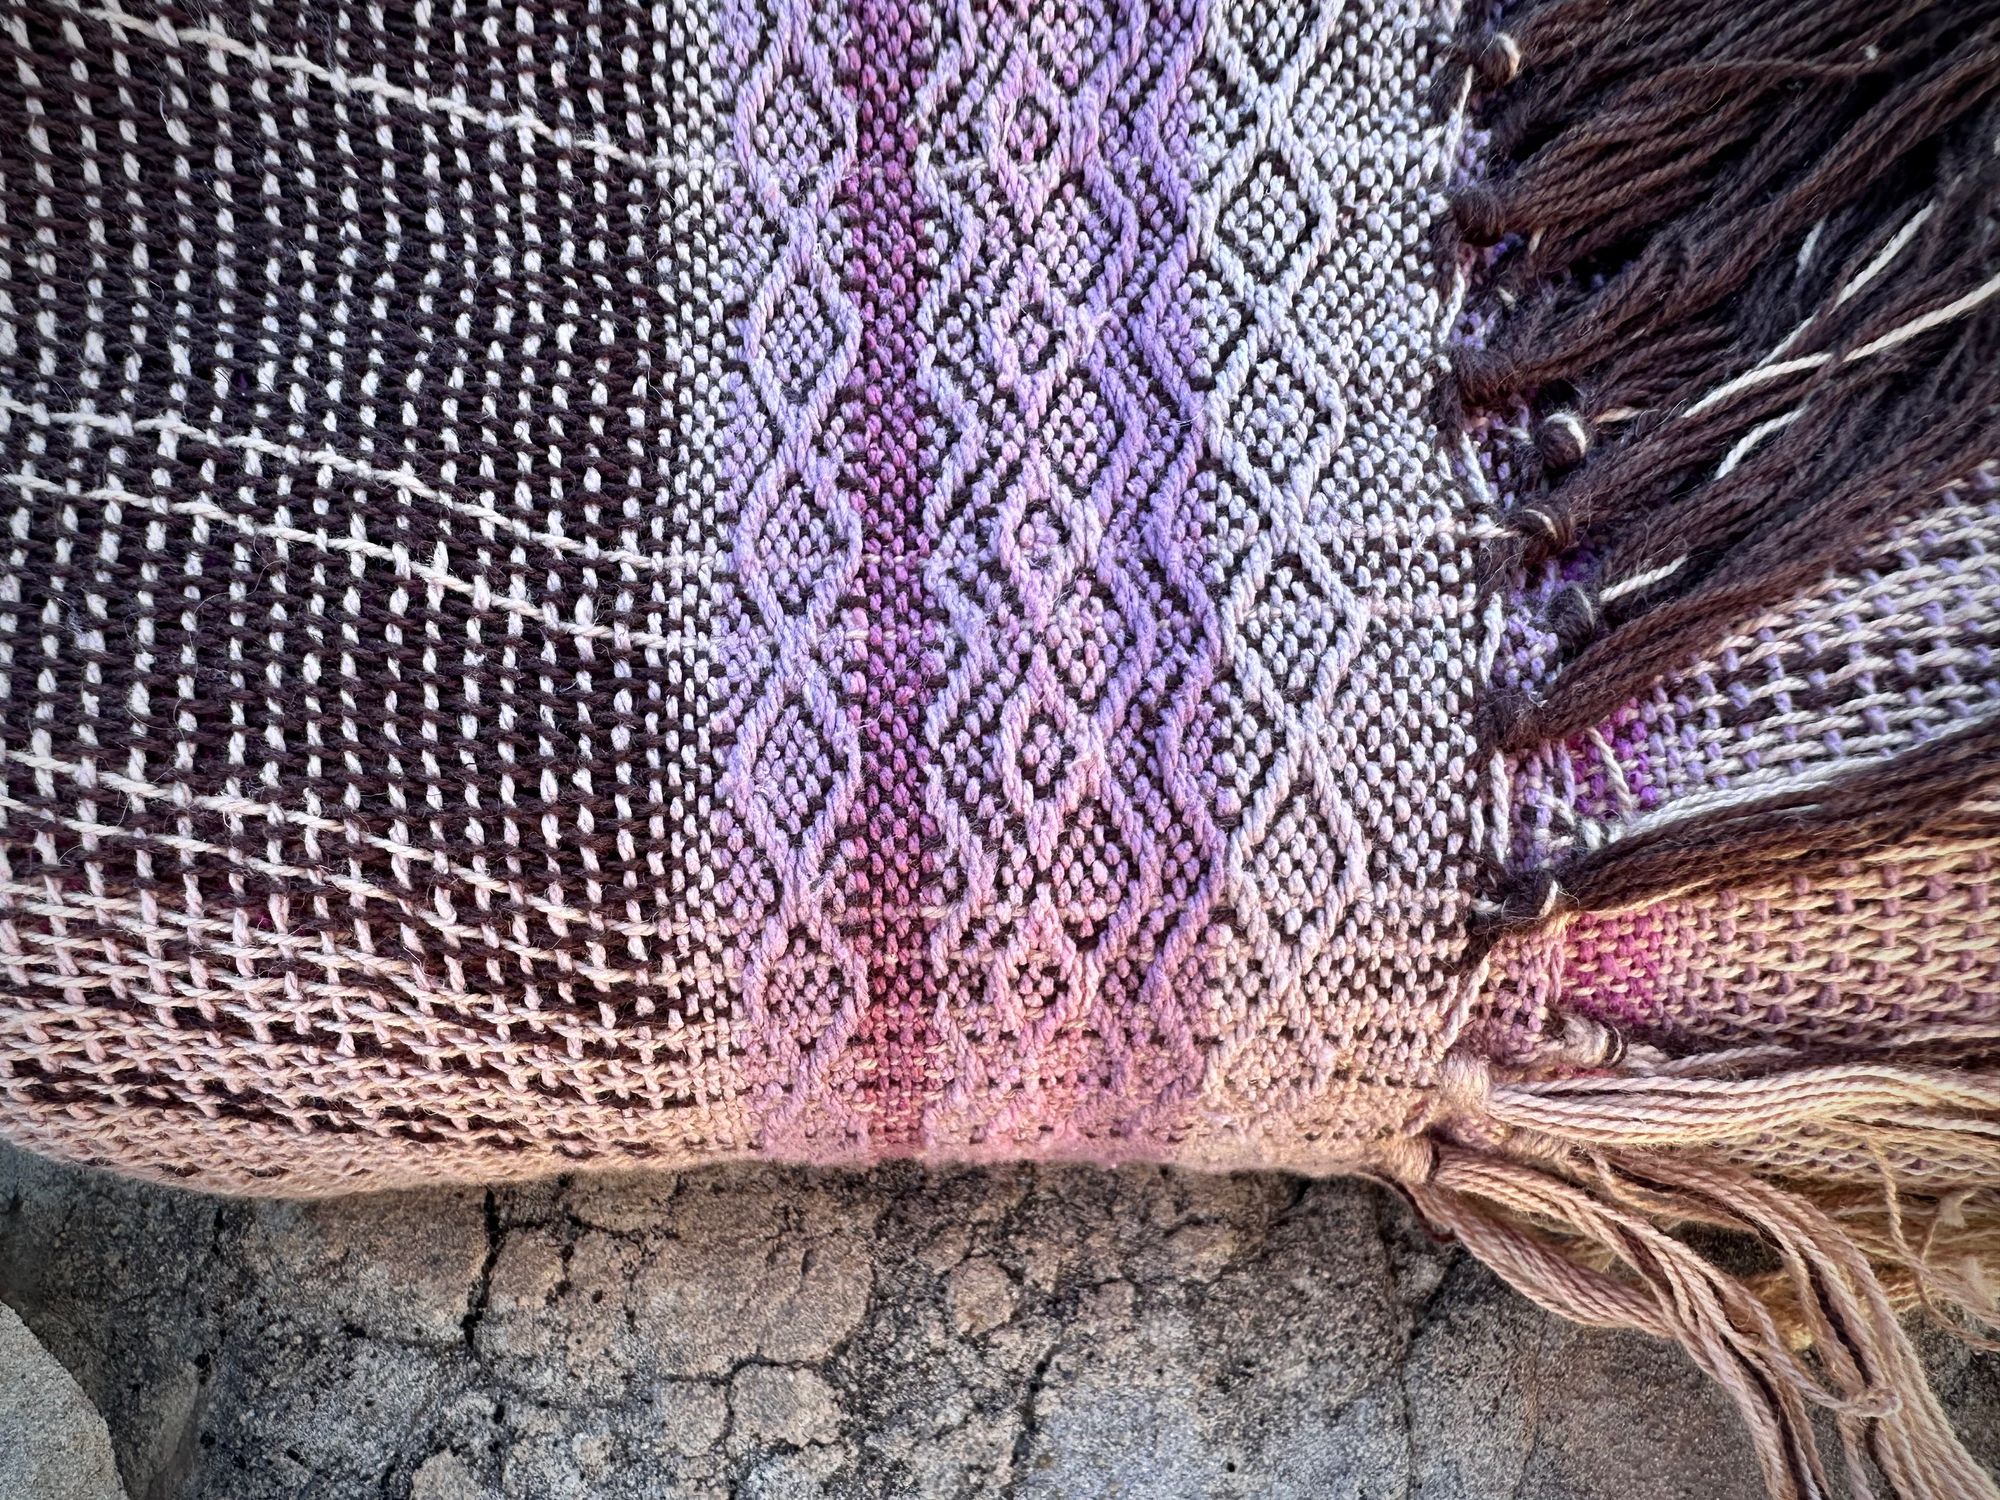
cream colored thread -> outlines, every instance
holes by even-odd
[[[1597,597],[1600,604],[1609,604],[1626,594],[1644,589],[1677,573],[1687,562],[1687,555],[1643,573],[1634,575],[1600,590]]]
[[[1852,364],[1880,355],[1968,313],[2000,293],[2000,273],[1948,303],[1919,316],[1841,357],[1825,352],[1756,367],[1711,392],[1688,408],[1682,415],[1691,418],[1733,396],[1787,375],[1818,369],[1831,364]]]
[[[1727,477],[1769,436],[1793,423],[1803,415],[1803,408],[1796,408],[1791,411],[1769,419],[1754,426],[1729,450],[1713,475],[1718,480]]]

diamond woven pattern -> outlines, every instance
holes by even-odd
[[[294,1192],[752,1154],[840,1162],[907,1154],[1351,1167],[1404,1125],[1455,1030],[1476,800],[1469,721],[1477,652],[1468,517],[1431,410],[1450,310],[1429,236],[1456,146],[1430,98],[1442,27],[1423,5],[1237,0],[922,3],[804,0],[144,4],[12,0],[0,25],[0,888],[0,1131],[42,1150],[224,1185]]]

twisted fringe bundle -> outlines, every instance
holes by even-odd
[[[1626,1070],[1492,1079],[1486,1065],[1462,1056],[1430,1131],[1433,1154],[1406,1188],[1417,1207],[1538,1305],[1590,1325],[1635,1329],[1678,1341],[1739,1405],[1773,1496],[1814,1498],[1830,1491],[1811,1423],[1816,1410],[1833,1418],[1856,1494],[1876,1472],[1901,1496],[1993,1496],[2000,1491],[1954,1437],[1897,1314],[1922,1306],[1971,1341],[2000,1328],[2000,1307],[1988,1271],[2000,1247],[2000,1071],[1990,1065],[1947,1067],[1902,1060],[1788,1065],[1773,1056],[1727,1055],[1705,1060],[1627,1059]],[[1873,1189],[1807,1177],[1773,1183],[1759,1167],[1772,1145],[1831,1137],[1866,1152],[1882,1174]],[[1689,1228],[1751,1236],[1775,1265],[1748,1276],[1725,1271],[1682,1235]],[[1963,1180],[1948,1188],[1931,1180],[1929,1165],[1943,1157]]]
[[[2000,454],[2000,7],[1990,3],[1807,6],[1780,0],[1638,7],[1615,0],[1546,0],[1468,38],[1460,84],[1486,137],[1486,174],[1453,200],[1481,342],[1456,351],[1458,415],[1512,489],[1485,561],[1489,596],[1555,573],[1546,625],[1564,656],[1538,692],[1495,688],[1481,723],[1487,752],[1504,758],[1585,733],[1853,555],[1861,544]],[[2000,1496],[1951,1431],[1897,1315],[1922,1308],[1975,1343],[2000,1326],[2000,1036],[1984,1031],[1882,1040],[1882,1052],[1837,1056],[1775,1047],[1672,1058],[1575,1016],[1532,1066],[1499,1075],[1479,1056],[1456,1054],[1404,1185],[1418,1208],[1533,1300],[1569,1318],[1676,1339],[1739,1405],[1773,1496],[1829,1493],[1813,1417],[1832,1419],[1856,1494],[1877,1474],[1897,1496]],[[2000,842],[2000,715],[1769,795],[1717,799],[1539,867],[1493,868],[1476,963],[1501,932],[1823,871],[1871,852]],[[1696,1246],[1719,1231],[1755,1241],[1763,1268],[1732,1274]]]

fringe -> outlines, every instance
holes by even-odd
[[[1480,721],[1481,759],[1503,783],[1506,759],[1585,733],[1829,574],[2000,456],[2000,0],[1498,0],[1502,24],[1466,36],[1457,97],[1470,101],[1489,175],[1454,194],[1453,223],[1480,346],[1454,352],[1453,416],[1506,476],[1514,497],[1492,522],[1482,577],[1490,619],[1532,578],[1562,581],[1543,621],[1563,655],[1537,693],[1491,689]],[[1773,1496],[1813,1500],[1829,1491],[1814,1419],[1837,1431],[1850,1491],[2000,1500],[2000,1490],[1952,1434],[1898,1315],[1923,1309],[1974,1343],[2000,1330],[2000,1034],[1884,1037],[1875,1055],[1801,1054],[1775,1047],[1670,1059],[1573,1016],[1533,1067],[1504,1073],[1469,1052],[1453,1056],[1435,1098],[1384,1158],[1419,1209],[1543,1307],[1578,1320],[1674,1338],[1737,1402]],[[1498,933],[1683,896],[1827,872],[1874,853],[2000,844],[2000,714],[1986,711],[1942,735],[1763,794],[1689,800],[1547,868],[1491,869],[1469,950],[1475,970]],[[1719,1240],[1762,1257],[1740,1270]]]
[[[1487,914],[1498,930],[1532,926],[1564,912],[1610,910],[1781,879],[1835,875],[1852,862],[1892,851],[1913,855],[1944,846],[1962,849],[2000,844],[2000,801],[1984,795],[2000,783],[2000,714],[1825,781],[1782,788],[1774,793],[1628,833],[1610,844],[1577,854],[1553,867],[1518,874],[1504,886]]]
[[[1903,1181],[1891,1157],[1920,1160],[1926,1139],[1955,1155],[1976,1149],[1991,1182],[2000,1182],[2000,1070],[1987,1063],[1948,1067],[1903,1060],[1781,1065],[1766,1052],[1746,1075],[1747,1054],[1718,1060],[1629,1058],[1621,1069],[1497,1078],[1481,1060],[1454,1057],[1439,1111],[1423,1124],[1432,1149],[1419,1172],[1401,1182],[1418,1209],[1541,1307],[1591,1325],[1634,1329],[1677,1341],[1739,1406],[1772,1496],[1809,1500],[1830,1493],[1812,1418],[1824,1412],[1839,1435],[1850,1492],[1867,1495],[1874,1474],[1898,1497],[2000,1497],[2000,1490],[1953,1434],[1897,1314],[1922,1306],[1974,1341],[2000,1323],[1990,1267],[2000,1260],[2000,1197],[1988,1189],[1918,1190]],[[1773,1140],[1825,1127],[1863,1145],[1880,1140],[1881,1183],[1872,1190],[1810,1176],[1780,1184],[1735,1158]],[[1689,1229],[1749,1236],[1774,1268],[1734,1275],[1689,1239]]]
[[[1994,1309],[2000,1309],[2000,1284],[1993,1275],[2000,1242],[2000,1201],[1993,1194],[1961,1189],[1908,1205],[1891,1185],[1880,1194],[1828,1192],[1820,1206],[1874,1265],[1898,1314],[1921,1312],[1965,1343],[1988,1352],[2000,1352]],[[1793,1308],[1784,1288],[1765,1278],[1752,1284],[1774,1308],[1795,1350],[1810,1347],[1811,1331]]]
[[[1488,437],[1520,425],[1528,440],[1502,459],[1519,498],[1498,517],[1484,569],[1490,591],[1558,562],[1570,577],[1546,619],[1567,654],[1540,697],[1495,690],[1481,726],[1486,750],[1511,755],[1586,731],[1777,604],[1810,588],[1892,521],[1921,512],[2000,449],[2000,0],[1683,0],[1547,0],[1514,7],[1501,28],[1470,36],[1462,47],[1491,175],[1454,195],[1454,219],[1463,243],[1493,248],[1476,266],[1470,302],[1489,336],[1454,355],[1458,400]],[[1986,721],[1896,767],[1871,766],[1839,784],[1699,819],[1665,837],[1615,841],[1570,869],[1502,878],[1493,914],[1503,927],[1742,879],[1823,850],[1916,837],[2000,780],[2000,723]],[[2000,833],[2000,815],[1986,810],[1982,836]]]

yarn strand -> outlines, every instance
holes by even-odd
[[[1712,1074],[1622,1069],[1503,1077],[1478,1058],[1459,1057],[1447,1107],[1429,1124],[1432,1151],[1406,1188],[1418,1209],[1540,1306],[1589,1325],[1632,1329],[1676,1341],[1738,1404],[1772,1496],[1801,1500],[1830,1493],[1810,1414],[1831,1413],[1857,1493],[1872,1468],[1901,1496],[1989,1498],[2000,1492],[1952,1432],[1897,1314],[1917,1305],[1952,1314],[1961,1337],[2000,1318],[2000,1305],[1982,1268],[2000,1255],[2000,1073],[1987,1063],[1955,1067],[1868,1061],[1776,1067],[1752,1076],[1730,1076],[1744,1061],[1728,1061]],[[1775,1142],[1817,1131],[1858,1143],[1881,1164],[1881,1188],[1870,1196],[1808,1175],[1780,1183],[1760,1155]],[[1743,1278],[1718,1267],[1682,1233],[1695,1226],[1754,1239],[1777,1269]],[[1976,1160],[1975,1182],[1944,1189],[1925,1179],[1921,1164],[1943,1141],[1954,1156]],[[1927,1227],[1914,1244],[1905,1229],[1911,1218]]]

